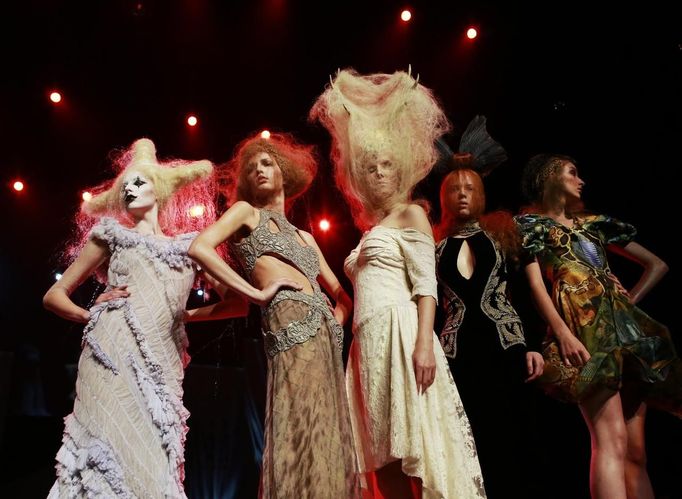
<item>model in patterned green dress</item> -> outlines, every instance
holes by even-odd
[[[590,489],[593,498],[623,499],[630,497],[654,499],[654,492],[646,469],[645,418],[648,404],[682,416],[682,364],[676,355],[667,329],[635,306],[667,272],[667,265],[658,257],[631,239],[636,235],[633,227],[605,216],[584,216],[580,193],[584,185],[572,158],[558,155],[537,155],[528,162],[523,173],[522,188],[532,206],[529,214],[517,218],[526,249],[533,258],[526,266],[531,292],[540,313],[549,326],[544,348],[545,372],[540,381],[550,393],[559,398],[577,403],[591,435]],[[638,282],[627,292],[610,271],[605,250],[607,246],[641,264],[644,270]]]
[[[617,391],[625,390],[636,401],[644,400],[648,403],[681,414],[681,400],[668,398],[671,394],[666,382],[672,367],[678,362],[667,328],[633,305],[614,280],[606,257],[605,246],[611,244],[626,245],[637,234],[634,227],[607,216],[599,215],[576,217],[572,228],[566,227],[549,217],[540,215],[525,215],[517,218],[524,240],[524,247],[532,255],[536,257],[545,278],[551,285],[550,295],[557,310],[569,328],[586,347],[591,357],[583,367],[567,366],[562,362],[557,341],[551,336],[545,341],[543,352],[546,362],[545,373],[540,380],[549,393],[565,401],[578,402],[602,389]]]

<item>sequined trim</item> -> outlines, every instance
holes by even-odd
[[[323,317],[327,319],[340,349],[343,347],[343,329],[335,320],[317,281],[320,269],[319,257],[313,247],[300,244],[296,238],[298,229],[287,220],[282,214],[261,208],[259,222],[252,232],[239,242],[231,243],[235,255],[240,262],[245,275],[249,279],[259,257],[265,254],[275,254],[283,258],[305,275],[313,289],[313,295],[291,290],[280,290],[270,304],[262,309],[262,318],[266,319],[273,306],[282,301],[288,299],[304,302],[310,307],[307,316],[276,331],[263,331],[266,353],[271,357],[296,345],[304,342],[317,334]],[[270,220],[274,221],[280,231],[274,232],[267,226]]]
[[[493,246],[496,258],[495,264],[490,274],[481,298],[481,309],[489,319],[495,323],[501,346],[505,349],[517,344],[525,344],[525,338],[521,320],[511,304],[506,294],[507,280],[503,277],[506,272],[506,264],[503,254],[487,232],[482,231]],[[466,306],[453,290],[443,281],[437,271],[437,277],[442,289],[444,306],[446,313],[446,321],[440,336],[440,342],[447,357],[456,358],[456,341],[457,333],[463,321],[466,310]],[[447,242],[447,238],[438,243],[436,250],[436,258],[439,262]],[[475,229],[469,235],[477,233]]]
[[[317,334],[323,317],[327,319],[330,328],[335,337],[337,345],[341,351],[343,347],[343,329],[334,318],[324,298],[318,294],[312,295],[292,290],[283,290],[278,293],[270,304],[262,310],[264,319],[271,313],[275,305],[286,300],[294,300],[306,303],[309,307],[308,313],[303,319],[292,322],[286,326],[275,331],[263,331],[266,354],[272,357],[297,345],[305,342]]]

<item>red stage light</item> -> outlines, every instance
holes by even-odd
[[[406,9],[401,12],[401,18],[404,22],[408,22],[411,19],[412,15],[410,11],[411,10]]]
[[[472,27],[468,29],[466,35],[469,39],[473,39],[472,40],[476,38],[478,34],[477,30],[474,28]]]
[[[60,103],[62,99],[62,95],[58,92],[56,91],[54,91],[50,93],[49,97],[52,102],[56,104],[56,103]]]
[[[262,139],[269,139],[271,135],[271,133],[267,130],[263,130],[260,135]]]
[[[331,226],[329,221],[326,219],[321,219],[319,223],[319,227],[322,231],[326,231],[325,232],[329,230]]]
[[[13,189],[18,192],[23,190],[24,188],[24,183],[21,181],[15,181],[13,184]]]
[[[196,116],[192,115],[191,115],[187,117],[187,124],[192,127],[196,126],[198,123],[198,119]]]

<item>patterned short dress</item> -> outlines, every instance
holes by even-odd
[[[625,245],[634,238],[636,231],[633,226],[604,215],[577,216],[571,229],[546,216],[530,214],[517,217],[516,221],[523,237],[524,249],[536,257],[548,286],[551,298],[557,310],[570,329],[589,351],[591,358],[583,367],[568,367],[561,360],[557,342],[551,335],[546,338],[542,349],[546,364],[541,383],[548,393],[562,400],[576,403],[602,390],[620,391],[624,398],[637,403],[643,401],[682,417],[682,364],[677,356],[667,328],[630,303],[627,297],[620,292],[612,278],[604,247],[610,244]]]

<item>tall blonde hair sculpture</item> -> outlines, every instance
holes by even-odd
[[[413,187],[427,175],[438,158],[435,140],[450,130],[450,124],[431,91],[419,83],[419,77],[413,78],[410,72],[398,71],[392,74],[379,74],[361,75],[351,68],[339,71],[313,105],[309,117],[311,121],[319,121],[332,135],[332,155],[336,183],[350,204],[356,224],[363,229],[376,223],[376,212],[381,207],[375,206],[363,185],[363,169],[367,160],[385,154],[389,155],[399,174],[399,185],[395,196],[401,200],[408,200]]]
[[[91,199],[82,203],[80,211],[76,218],[76,235],[64,255],[67,261],[75,257],[87,240],[92,227],[103,215],[115,218],[125,225],[129,225],[131,221],[127,213],[122,194],[123,178],[130,172],[138,172],[146,177],[153,183],[159,209],[159,223],[164,233],[169,236],[200,230],[215,220],[215,184],[213,164],[207,160],[194,161],[172,160],[161,162],[157,161],[155,144],[149,139],[143,138],[137,140],[127,149],[113,159],[113,167],[116,177],[88,190],[94,195]]]

